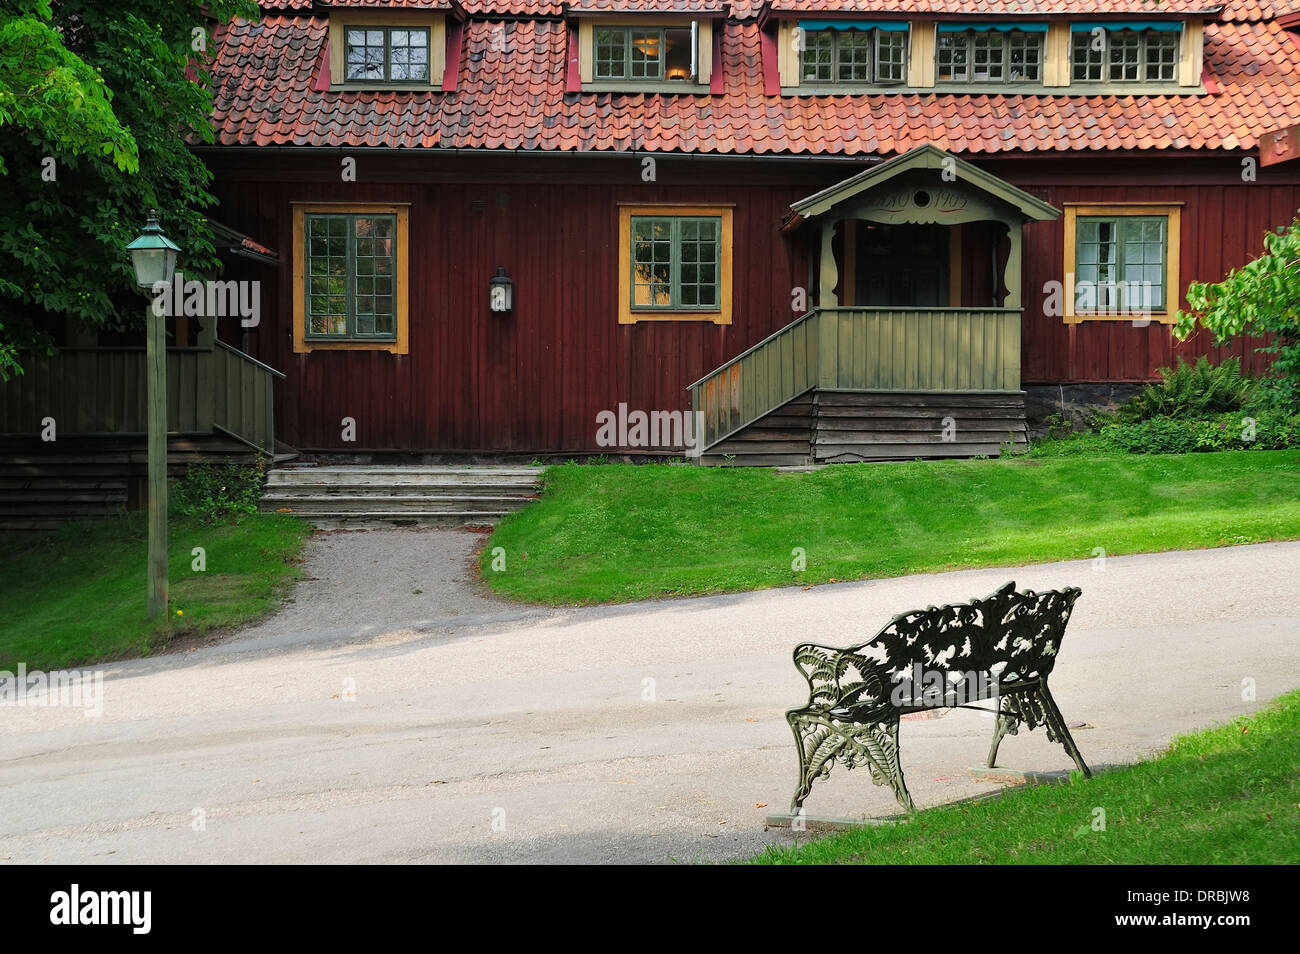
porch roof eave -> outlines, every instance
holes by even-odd
[[[951,171],[953,177],[944,181],[963,182],[1007,204],[1027,221],[1048,221],[1058,219],[1060,210],[1001,179],[931,144],[925,144],[873,167],[791,204],[791,215],[781,228],[783,232],[792,231],[808,220],[819,216],[854,197],[877,187],[903,173],[916,169],[932,169],[938,171]]]

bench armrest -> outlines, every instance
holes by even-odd
[[[875,698],[884,688],[884,667],[874,660],[861,655],[860,650],[870,643],[846,647],[835,647],[812,643],[804,643],[795,647],[792,660],[808,684],[810,693],[808,708],[832,709],[849,695],[856,697],[865,694]]]

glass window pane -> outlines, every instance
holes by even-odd
[[[834,39],[831,31],[803,31],[802,36],[804,47],[802,54],[802,79],[823,82],[831,82],[833,73]]]
[[[1013,82],[1038,82],[1041,77],[1042,45],[1042,34],[1013,31],[1008,36],[1007,42],[1008,58],[1008,79]]]
[[[634,79],[660,79],[663,74],[663,38],[660,30],[630,30],[630,76]]]
[[[871,61],[873,42],[871,31],[850,30],[838,31],[835,39],[837,46],[837,79],[842,82],[865,82],[871,80]]]
[[[627,57],[628,30],[624,28],[604,28],[596,31],[595,50],[595,70],[594,74],[596,79],[622,79],[628,76]]]
[[[668,80],[685,81],[691,79],[691,32],[690,28],[682,29],[670,28],[664,30],[664,78]]]
[[[876,81],[882,83],[900,83],[904,81],[906,58],[906,44],[908,33],[899,31],[876,31]]]
[[[968,66],[968,45],[970,41],[970,33],[943,33],[938,36],[937,82],[964,82],[969,79]]]
[[[1108,78],[1114,81],[1132,81],[1138,79],[1141,64],[1142,36],[1139,32],[1131,30],[1108,31],[1107,38],[1109,67]]]

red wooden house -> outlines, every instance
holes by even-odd
[[[259,325],[217,320],[218,338],[286,377],[273,386],[276,436],[302,451],[460,453],[703,452],[705,459],[774,463],[986,453],[1025,435],[1025,395],[1059,401],[1135,385],[1181,356],[1226,355],[1204,333],[1179,344],[1169,330],[1189,280],[1213,280],[1259,253],[1266,230],[1290,222],[1300,200],[1300,163],[1287,162],[1300,116],[1300,0],[695,0],[265,0],[261,21],[229,23],[217,32],[214,168],[222,222],[278,252],[278,261],[238,259],[224,277],[262,283]],[[1253,341],[1232,346],[1247,368],[1263,370]]]

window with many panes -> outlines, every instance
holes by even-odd
[[[396,336],[396,215],[308,214],[304,220],[306,239],[306,292],[305,333],[308,338],[338,339],[391,340]]]
[[[939,32],[937,43],[937,69],[936,78],[938,82],[973,83],[1035,82],[1041,81],[1044,33],[1013,30],[1008,32],[971,30],[959,32]]]
[[[872,83],[886,85],[903,83],[906,76],[907,31],[846,29],[842,30],[804,30],[802,34],[801,77],[804,83]]]
[[[691,79],[691,28],[650,28],[607,26],[594,29],[593,76],[595,80],[682,81]]]
[[[712,311],[719,309],[721,300],[721,264],[722,222],[721,217],[633,216],[631,220],[632,237],[631,306],[633,310]]]
[[[347,27],[344,32],[345,42],[345,78],[350,81],[428,82],[430,77],[430,32],[427,28],[387,27]]]
[[[1177,31],[1120,29],[1114,30],[1098,28],[1090,31],[1077,31],[1072,34],[1071,60],[1073,82],[1171,82],[1176,79],[1180,52],[1180,35]]]
[[[1165,216],[1080,216],[1075,221],[1075,314],[1136,314],[1166,311],[1166,282],[1169,247],[1169,218]]]

